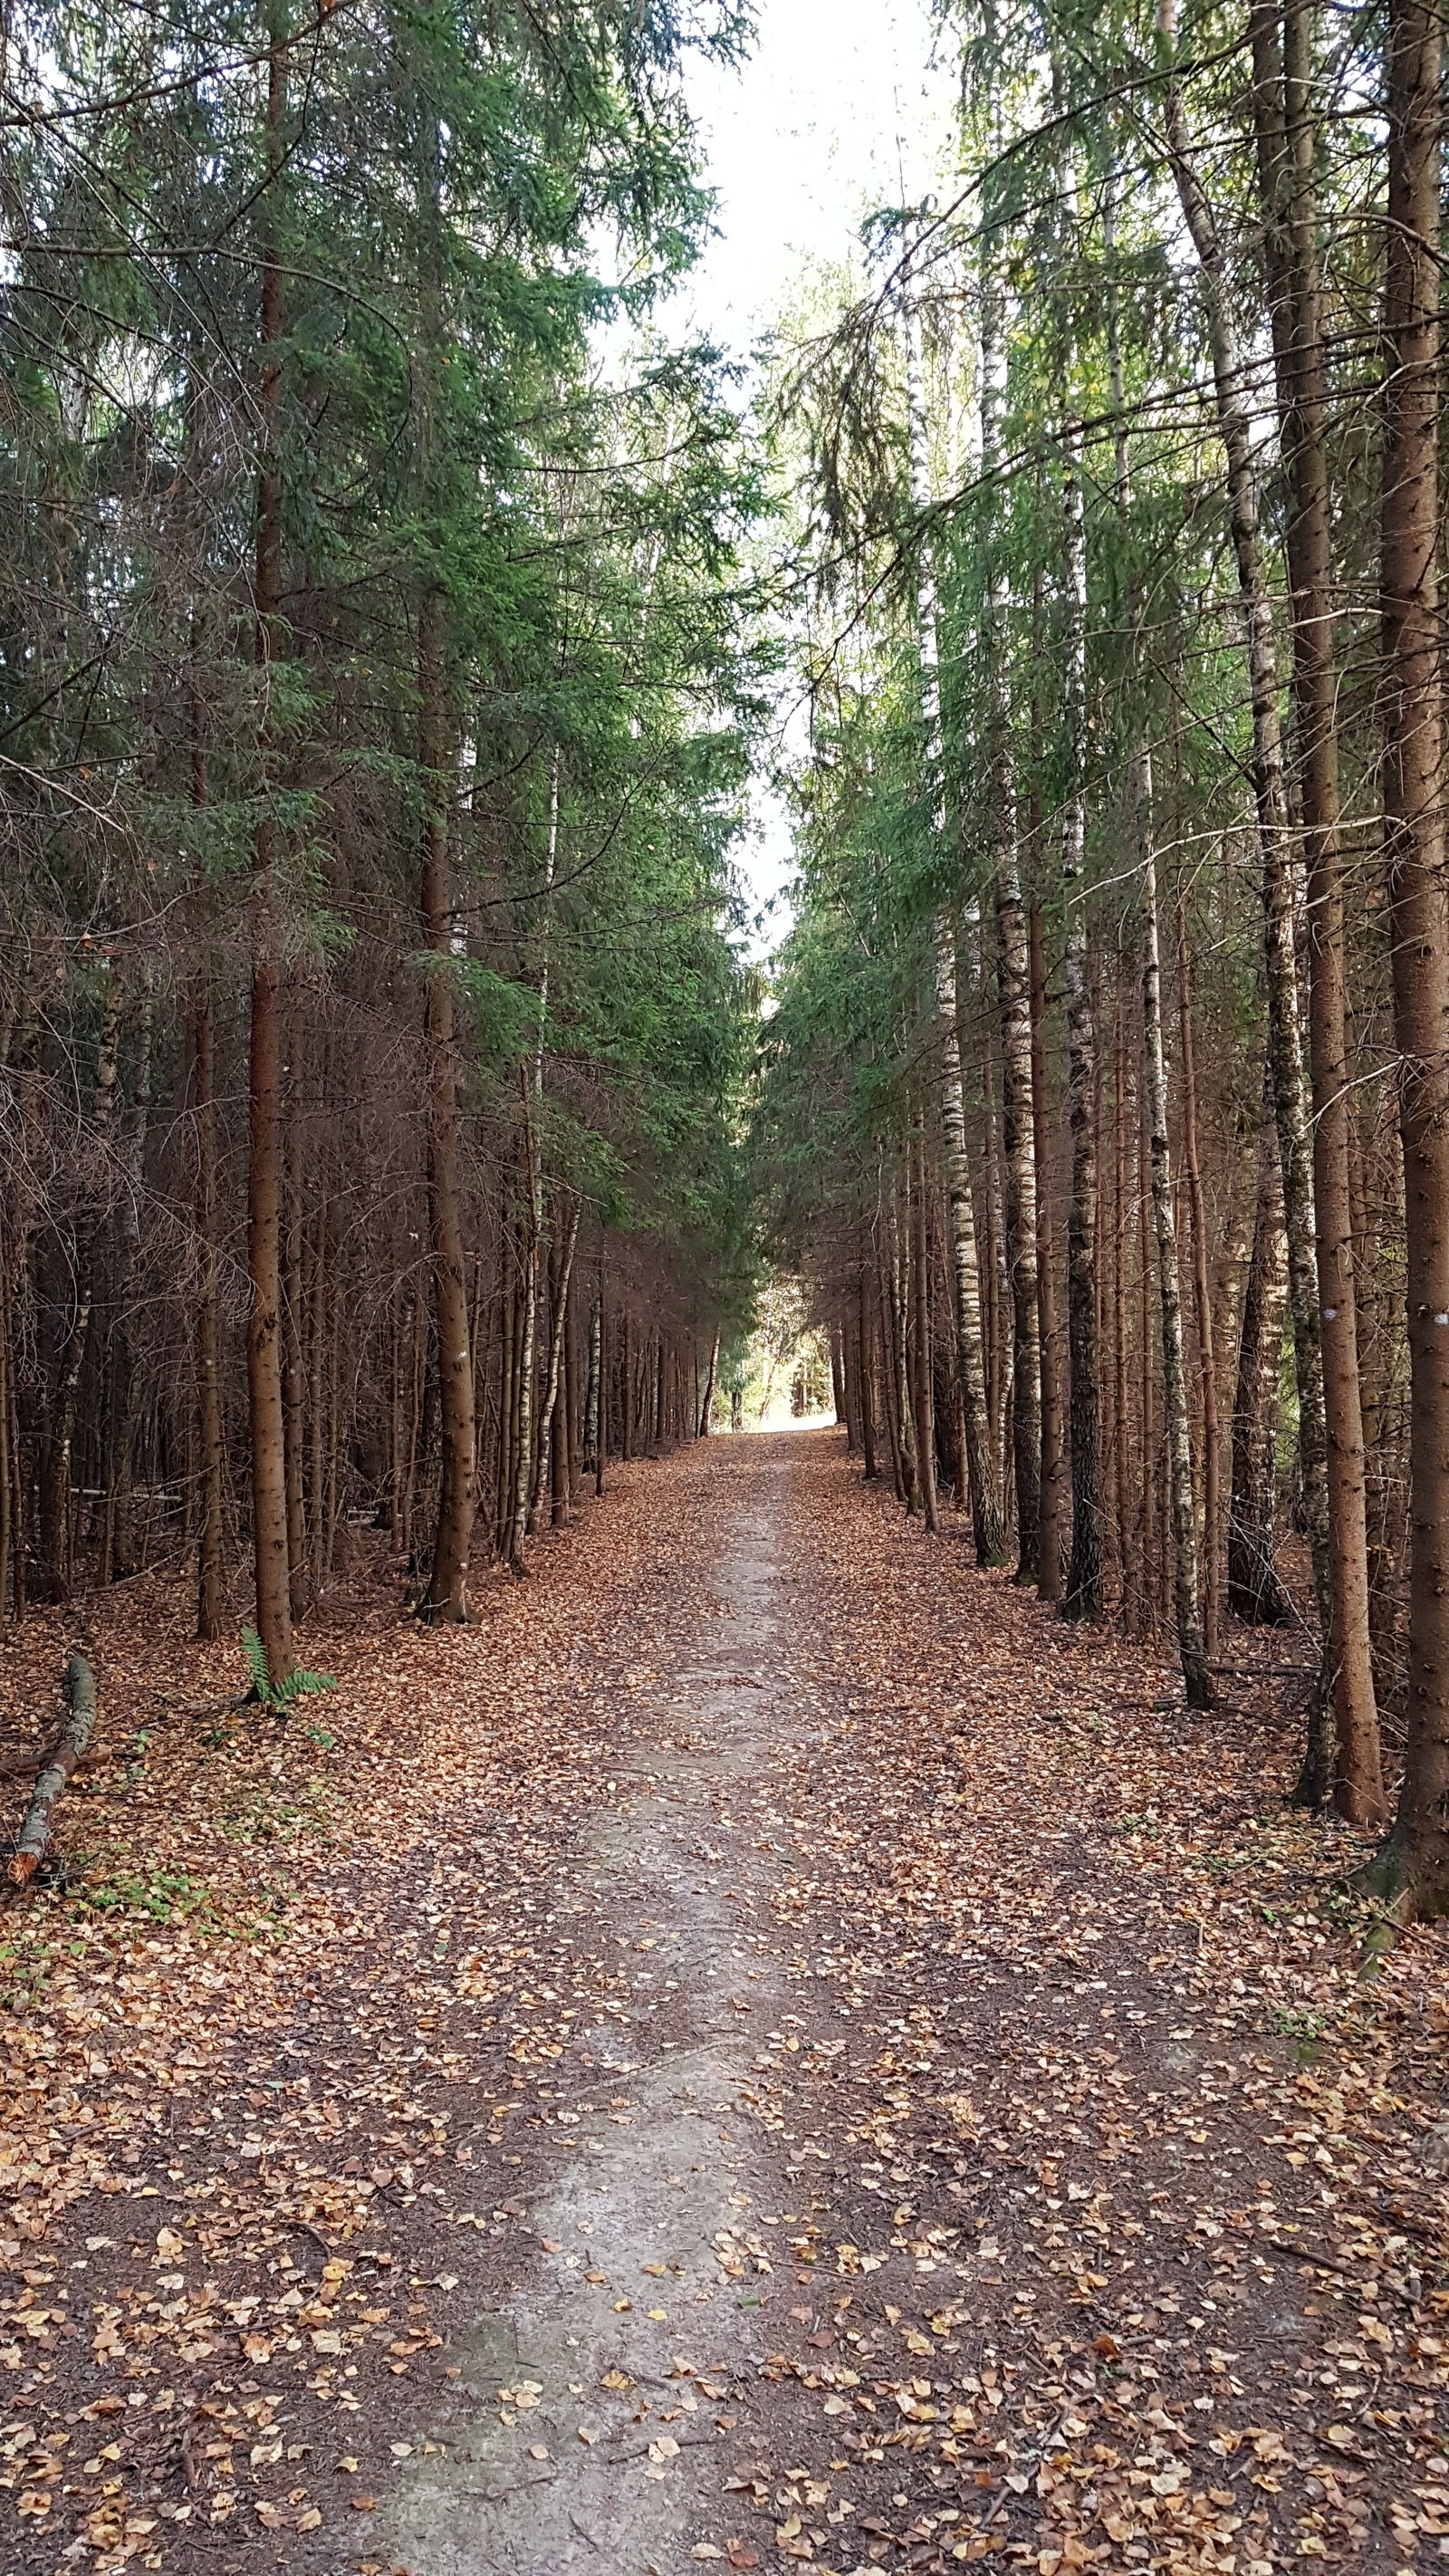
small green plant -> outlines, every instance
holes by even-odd
[[[1271,2026],[1279,2033],[1301,2044],[1315,2044],[1322,2039],[1329,2025],[1329,2014],[1319,2009],[1279,2006],[1272,2008],[1269,2017]]]
[[[336,1689],[335,1676],[296,1669],[275,1687],[269,1677],[265,1653],[260,1637],[254,1628],[243,1625],[241,1639],[252,1688],[259,1703],[279,1716],[286,1716],[297,1701],[306,1696]]]
[[[264,1788],[244,1787],[221,1811],[220,1822],[229,1839],[246,1844],[269,1841],[289,1842],[303,1836],[326,1842],[331,1839],[332,1799],[321,1783],[312,1780],[292,1799],[274,1799]]]
[[[162,1924],[189,1921],[203,1933],[222,1929],[211,1890],[182,1869],[116,1867],[83,1881],[78,1893],[78,1903],[90,1913],[142,1916]]]

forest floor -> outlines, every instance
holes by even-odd
[[[339,1683],[291,1721],[186,1713],[235,1683],[237,1651],[190,1645],[179,1586],[147,1580],[96,1627],[104,1742],[58,1813],[73,1884],[0,1910],[9,2067],[0,2104],[0,2557],[6,2569],[299,2570],[303,2576],[684,2576],[688,2569],[1164,2568],[1256,2576],[1309,2559],[1390,2572],[1449,2555],[1443,2242],[1449,1945],[1419,1932],[1362,1976],[1365,1917],[1341,1889],[1353,1842],[1288,1810],[1295,1744],[1266,1709],[1188,1723],[1150,1652],[1067,1627],[972,1559],[958,1527],[929,1540],[861,1482],[837,1432],[714,1441],[620,1473],[569,1533],[538,1543],[532,1582],[487,1588],[472,1633],[419,1635],[381,1581],[305,1636]],[[0,1707],[9,1742],[44,1731],[65,1636],[38,1618],[5,1647]]]

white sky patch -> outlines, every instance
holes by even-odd
[[[956,79],[948,43],[946,63],[933,66],[929,12],[915,0],[759,0],[757,47],[739,72],[695,60],[686,80],[717,198],[717,235],[682,288],[672,312],[742,359],[792,297],[803,271],[846,261],[863,216],[881,203],[912,202],[930,193],[951,153]]]
[[[941,188],[941,173],[951,167],[956,75],[949,41],[940,66],[933,64],[930,13],[916,0],[759,0],[757,48],[738,72],[695,61],[686,79],[717,201],[716,236],[660,320],[670,335],[702,335],[744,363],[813,269],[841,267],[849,260],[863,216],[879,205],[916,202]],[[748,937],[749,954],[761,958],[781,941],[789,925],[781,895],[794,873],[789,816],[766,779],[756,778],[750,831],[735,853],[753,915],[763,915]],[[803,714],[785,715],[786,748],[804,751]]]

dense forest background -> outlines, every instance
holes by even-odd
[[[206,1637],[254,1597],[260,1687],[285,1692],[306,1622],[360,1527],[382,1531],[422,1618],[462,1622],[479,1565],[527,1566],[527,1535],[623,1457],[727,1421],[764,1272],[805,1283],[789,1329],[823,1328],[848,1442],[931,1528],[954,1505],[976,1548],[1074,1618],[1175,1637],[1189,1706],[1213,1705],[1237,1623],[1284,1625],[1310,1681],[1300,1797],[1375,1832],[1398,1810],[1374,1883],[1402,1911],[1449,1904],[1449,948],[1444,915],[1440,462],[1441,32],[1420,0],[1340,16],[1301,0],[1193,10],[941,7],[938,42],[961,68],[956,164],[929,203],[879,209],[853,263],[781,322],[757,405],[714,349],[669,337],[670,297],[710,222],[685,67],[749,44],[742,16],[598,7],[347,6],[300,11],[14,8],[5,14],[0,332],[0,1119],[0,1618],[101,1593],[158,1561],[186,1570]],[[765,1014],[730,855],[785,702],[809,709],[804,754],[780,753],[803,873]]]
[[[1439,459],[1442,68],[1438,19],[1409,7],[1339,17],[1302,0],[1190,11],[942,10],[961,68],[959,167],[937,200],[878,213],[853,290],[776,352],[775,413],[795,478],[814,745],[795,782],[804,879],[765,1042],[755,1148],[777,1240],[816,1282],[852,1443],[932,1527],[948,1494],[968,1513],[980,1564],[1006,1564],[1069,1617],[1176,1637],[1188,1706],[1211,1707],[1251,1625],[1280,1625],[1309,1685],[1300,1800],[1377,1829],[1404,1761],[1396,1824],[1371,1882],[1400,1907],[1443,1907],[1448,1746],[1444,1329],[1449,1297]]]
[[[757,687],[738,544],[760,505],[759,472],[714,353],[649,337],[650,311],[697,244],[706,213],[678,80],[685,42],[729,49],[737,29],[618,12],[323,9],[318,13],[12,12],[6,16],[3,737],[4,1392],[0,1405],[0,1616],[117,1581],[157,1558],[196,1563],[201,1634],[216,1634],[239,1544],[251,1539],[260,1637],[274,1688],[354,1526],[386,1526],[424,1617],[465,1618],[470,1562],[523,1561],[525,1536],[603,1456],[698,1427],[715,1333],[743,1279],[730,1135],[750,1030],[728,867]],[[596,353],[604,325],[629,355],[607,370]]]

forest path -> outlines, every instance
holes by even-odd
[[[627,2006],[578,2024],[556,2069],[551,2138],[526,2202],[534,2251],[507,2302],[461,2338],[460,2403],[435,2422],[435,2455],[412,2461],[380,2534],[412,2576],[553,2576],[567,2567],[674,2576],[698,2566],[946,2569],[1009,2549],[1048,2575],[1088,2563],[1252,2571],[1350,2552],[1367,2568],[1404,2567],[1413,2475],[1433,2480],[1432,2362],[1389,2312],[1425,2295],[1403,2246],[1406,2129],[1363,2064],[1324,2118],[1317,2012],[1284,1999],[1352,1976],[1309,1917],[1267,1957],[1232,1886],[1246,1858],[1291,1878],[1303,1828],[1262,1831],[1262,1731],[1188,1722],[1143,1650],[1072,1632],[1000,1577],[979,1575],[960,1529],[930,1541],[859,1484],[836,1434],[719,1441],[654,1469],[628,1500],[643,1546],[616,1613],[642,1657],[549,1910],[590,1909],[595,1948],[632,1962]],[[651,1628],[657,1549],[674,1522],[706,1536],[677,1566],[667,1635]],[[1396,2355],[1409,2383],[1386,2413],[1381,2375]]]
[[[321,1726],[156,1718],[156,1638],[169,1690],[214,1697],[234,1650],[189,1648],[180,1586],[97,1635],[109,1750],[66,1817],[80,1883],[9,1918],[29,2000],[10,2025],[0,2250],[14,2285],[0,2349],[0,2563],[19,2576],[145,2567],[173,2576],[687,2576],[694,2568],[948,2571],[991,2556],[1047,2576],[1087,2567],[1259,2576],[1315,2558],[1384,2576],[1449,2552],[1444,2253],[1446,1934],[1416,1933],[1367,1987],[1357,1973],[1363,1926],[1333,1889],[1351,1844],[1285,1809],[1297,1744],[1259,1715],[1188,1721],[1149,1650],[1067,1625],[973,1558],[959,1526],[930,1538],[860,1478],[837,1431],[712,1440],[617,1473],[569,1532],[536,1544],[532,1581],[481,1588],[477,1629],[419,1635],[376,1579],[305,1639],[340,1682]],[[35,1673],[58,1664],[60,1622],[23,1632]]]
[[[754,1926],[778,1871],[756,1831],[782,1741],[795,1742],[777,1573],[788,1464],[774,1441],[733,1452],[716,1544],[695,1619],[630,1703],[629,1723],[608,1758],[600,1808],[574,1854],[575,1886],[605,1938],[634,1961],[629,2004],[580,2022],[557,2069],[560,2091],[601,2098],[573,2108],[573,2153],[534,2184],[528,2222],[541,2250],[507,2312],[484,2317],[459,2342],[468,2393],[512,2388],[519,2402],[493,2404],[417,2465],[388,2516],[386,2538],[418,2576],[473,2576],[473,2571],[683,2567],[719,2507],[716,2418],[729,2390],[754,2378],[781,2284],[745,2258],[745,2283],[728,2248],[781,2199],[782,2157],[756,2135],[742,2096],[762,2029],[789,2005],[773,1944]],[[635,1646],[644,1647],[648,1610],[639,1603]],[[611,2126],[604,2103],[610,2093],[625,2106]]]

